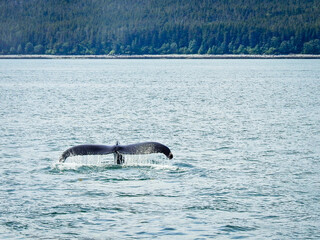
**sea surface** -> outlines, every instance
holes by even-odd
[[[320,239],[320,60],[194,60],[190,59],[178,60],[133,60],[57,59],[53,60],[0,60],[0,239]],[[139,156],[126,156],[126,162],[123,166],[114,165],[113,155],[99,156],[80,156],[68,158],[64,164],[58,162],[61,153],[68,148],[80,144],[99,144],[114,145],[118,140],[122,145],[148,141],[156,141],[167,145],[175,157],[169,161],[162,153]]]

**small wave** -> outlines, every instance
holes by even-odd
[[[177,164],[173,164],[176,166],[182,168],[194,168],[194,165],[187,163],[175,163]]]
[[[222,231],[231,232],[243,232],[256,230],[256,228],[244,226],[227,225],[226,225],[221,228]]]
[[[218,148],[212,149],[212,151],[216,151],[225,150],[233,149],[230,147],[220,147]]]

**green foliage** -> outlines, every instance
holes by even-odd
[[[38,44],[38,45],[34,47],[34,53],[39,54],[43,54],[44,52],[44,47],[40,44]]]
[[[65,0],[61,1],[49,0],[17,0],[13,1],[0,1],[0,53],[5,54],[152,54],[282,54],[300,53],[320,54],[320,0],[301,1],[281,0],[266,0],[262,1],[248,0],[164,0],[160,1],[156,0]]]
[[[312,40],[308,42],[304,43],[303,48],[303,53],[308,54],[320,54],[320,40],[318,39],[314,40]]]
[[[26,54],[30,54],[33,53],[34,49],[33,44],[30,42],[28,42],[25,47],[25,52]]]
[[[19,44],[17,49],[17,53],[20,54],[24,53],[23,52],[23,49],[21,44]]]
[[[11,54],[15,54],[16,53],[16,49],[14,47],[10,47],[10,49],[9,53]]]

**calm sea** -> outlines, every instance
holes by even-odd
[[[0,239],[242,239],[320,239],[320,60],[164,60],[0,60]],[[127,144],[149,141],[157,141],[166,145],[173,151],[174,158],[168,161],[164,155],[132,156],[127,158],[126,164],[119,166],[113,165],[113,156],[87,156],[69,158],[64,164],[59,164],[58,159],[62,152],[71,146],[88,143],[113,145],[117,141]]]

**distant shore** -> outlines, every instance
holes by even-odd
[[[185,54],[171,54],[167,55],[0,55],[0,59],[320,59],[320,55],[302,54],[278,55],[231,55],[233,54],[227,55],[211,55],[189,54],[191,55]]]

